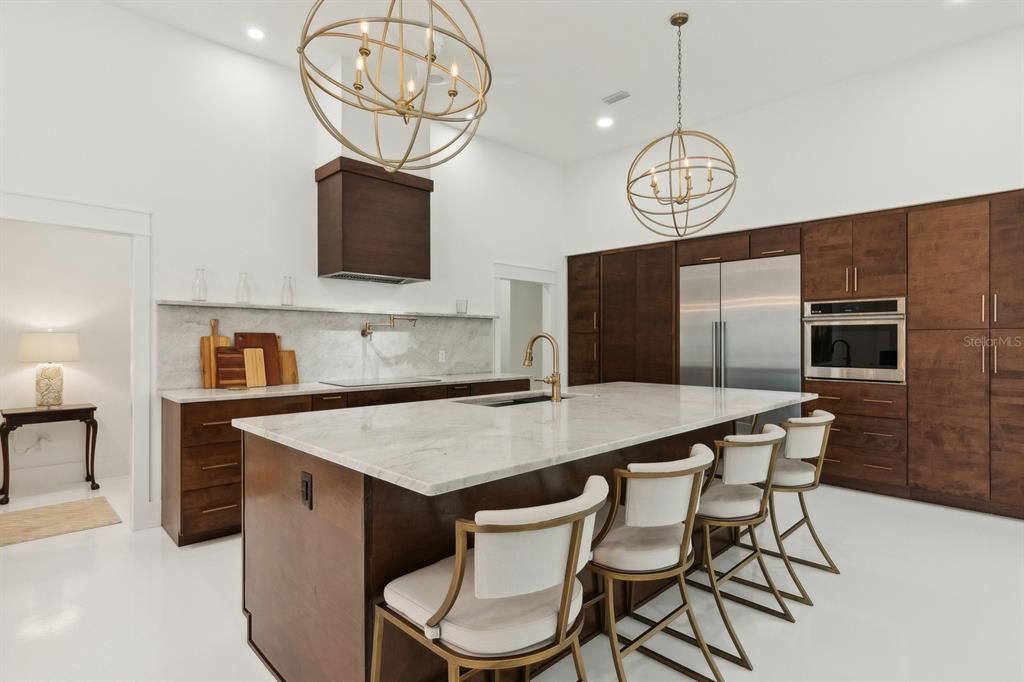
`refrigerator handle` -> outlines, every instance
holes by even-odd
[[[722,320],[721,325],[720,344],[721,342],[721,361],[722,387],[725,388],[727,384],[727,369],[726,346],[726,335],[727,323]]]
[[[712,387],[717,387],[717,375],[718,335],[717,330],[718,326],[718,322],[713,322],[711,331],[712,335],[711,354],[711,377]]]

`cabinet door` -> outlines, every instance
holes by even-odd
[[[803,227],[802,265],[803,295],[804,300],[824,300],[848,298],[852,296],[852,267],[851,263],[853,243],[852,223],[849,219],[808,224]]]
[[[852,291],[859,298],[873,298],[905,296],[907,289],[907,260],[906,213],[897,213],[853,219],[852,223],[853,245],[853,264]]]
[[[599,327],[600,271],[600,257],[597,253],[569,257],[567,261],[568,299],[568,320],[570,332],[596,332]]]
[[[965,330],[946,331],[912,331],[908,333],[909,483],[911,487],[948,495],[989,499],[989,391],[990,365],[984,334]]]
[[[600,383],[599,358],[599,334],[595,332],[570,332],[569,337],[568,357],[569,365],[568,369],[567,386],[577,386],[596,383]]]
[[[991,277],[990,290],[993,297],[991,327],[1003,329],[1024,327],[1024,267],[1022,259],[1024,252],[1024,190],[996,197],[991,200]]]
[[[993,502],[1024,508],[1024,329],[1013,329],[993,333],[993,362],[991,380],[991,498]]]
[[[635,323],[637,251],[626,251],[601,255],[601,301],[602,321],[600,333],[601,382],[633,381],[635,376],[635,355],[634,344],[636,327]]]
[[[676,338],[674,320],[677,287],[674,249],[672,243],[661,246],[637,251],[636,256],[635,343],[635,381],[653,383],[674,383],[676,363],[675,342]]]
[[[989,257],[989,200],[910,211],[908,226],[908,328],[913,329],[984,329],[988,327]]]
[[[676,242],[678,266],[745,260],[750,257],[750,237],[748,232],[734,234],[728,234],[717,236],[686,239]]]

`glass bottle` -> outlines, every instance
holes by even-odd
[[[205,280],[205,269],[201,268],[197,268],[195,271],[194,280],[192,286],[192,300],[198,302],[205,302],[207,299],[207,286]]]
[[[294,306],[294,299],[293,278],[290,276],[284,276],[281,292],[281,306]]]
[[[238,283],[236,289],[236,303],[243,304],[248,304],[250,297],[250,291],[247,272],[242,272],[239,274]]]

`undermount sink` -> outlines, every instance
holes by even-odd
[[[512,396],[497,396],[453,401],[458,403],[491,407],[505,407],[517,405],[546,402],[551,402],[551,394],[528,394],[530,395]],[[564,400],[573,398],[574,396],[562,394],[562,399]]]

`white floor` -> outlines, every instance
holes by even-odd
[[[1024,680],[1024,522],[832,488],[823,488],[809,498],[817,525],[843,572],[840,576],[800,568],[815,607],[792,606],[798,622],[786,623],[734,604],[729,612],[755,666],[753,673],[721,661],[721,669],[728,680],[922,680]],[[252,681],[273,679],[245,644],[240,585],[240,541],[238,537],[177,549],[161,529],[133,533],[123,524],[0,549],[0,680],[141,680]],[[615,681],[607,640],[601,636],[583,648],[591,681]],[[683,678],[638,653],[625,659],[631,682],[667,682]],[[709,594],[692,589],[705,636],[725,648],[726,641]],[[701,670],[702,661],[694,649],[659,634],[651,646]],[[13,500],[3,512],[89,496],[84,487],[64,493]],[[127,519],[127,478],[104,480],[101,493]],[[655,618],[673,608],[679,598],[669,592],[642,610]],[[537,678],[541,682],[575,679],[566,660]],[[793,537],[796,552],[809,552],[803,533]],[[639,629],[626,621],[620,627],[627,636]],[[781,564],[770,563],[781,583]]]

